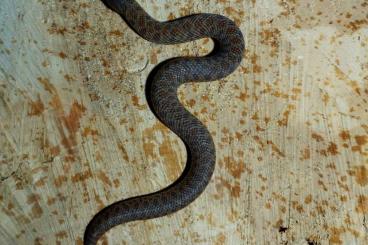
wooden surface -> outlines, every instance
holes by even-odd
[[[237,22],[244,34],[247,48],[240,68],[226,79],[206,84],[190,84],[180,87],[179,98],[208,127],[215,141],[217,152],[217,167],[213,178],[204,194],[184,210],[164,218],[130,223],[111,230],[102,240],[104,244],[368,244],[368,2],[355,0],[344,1],[322,0],[254,0],[160,1],[138,0],[155,19],[164,20],[199,12],[224,14]],[[212,42],[207,39],[175,46],[161,46],[144,41],[128,28],[119,16],[110,11],[98,0],[61,1],[57,0],[1,0],[0,8],[0,244],[81,244],[85,226],[95,213],[105,206],[121,199],[161,189],[176,179],[184,167],[186,155],[182,142],[156,119],[147,106],[144,90],[146,78],[155,65],[168,58],[185,55],[204,55],[212,49]]]

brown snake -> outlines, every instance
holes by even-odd
[[[146,85],[147,99],[151,109],[159,119],[183,141],[187,150],[187,163],[185,169],[180,178],[171,185],[160,191],[146,195],[134,197],[116,202],[97,213],[87,226],[84,237],[84,245],[95,245],[100,237],[111,228],[117,225],[131,221],[149,219],[166,215],[177,211],[187,206],[201,194],[208,184],[214,171],[215,163],[215,147],[211,135],[203,124],[183,107],[177,96],[177,88],[185,82],[200,82],[218,80],[232,73],[241,62],[244,49],[243,35],[235,23],[222,15],[210,14],[196,14],[165,22],[158,22],[148,15],[135,0],[103,0],[106,5],[121,16],[136,33],[148,41],[160,44],[175,44],[187,42],[206,37],[211,38],[214,42],[214,50],[204,57],[180,57],[171,59],[160,64],[152,71]]]

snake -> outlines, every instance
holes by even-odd
[[[83,241],[85,245],[95,245],[101,236],[115,226],[137,220],[145,220],[164,216],[182,209],[199,197],[209,183],[215,169],[216,155],[214,142],[206,126],[183,106],[179,100],[177,92],[180,85],[191,82],[207,82],[221,79],[234,72],[241,62],[245,48],[243,35],[236,23],[223,15],[206,13],[194,14],[167,21],[157,21],[152,17],[134,0],[102,0],[106,7],[120,15],[130,28],[142,38],[150,42],[167,45],[184,43],[204,38],[210,38],[213,42],[213,49],[207,55],[199,56],[175,57],[158,64],[149,75],[146,84],[146,97],[150,108],[156,117],[182,140],[187,152],[187,160],[183,172],[176,181],[162,190],[152,193],[120,200],[104,208],[93,217],[86,227]]]

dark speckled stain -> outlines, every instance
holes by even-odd
[[[312,240],[314,239],[308,238],[307,237],[306,241],[308,245],[318,245],[321,243],[317,243],[319,242]]]
[[[34,245],[40,245],[44,244],[43,240],[45,239],[38,237],[37,236],[34,240]]]
[[[280,226],[279,229],[280,234],[281,233],[285,233],[289,228],[288,227]]]

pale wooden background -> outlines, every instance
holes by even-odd
[[[206,124],[214,138],[218,155],[216,172],[204,194],[186,209],[167,217],[143,222],[134,222],[114,228],[101,240],[104,244],[368,244],[368,5],[368,1],[298,0],[244,0],[168,1],[139,0],[143,7],[157,19],[164,20],[199,12],[221,13],[236,21],[244,33],[247,47],[241,67],[229,77],[216,82],[182,86],[179,95],[181,101]],[[144,91],[146,77],[156,64],[171,57],[185,55],[204,55],[212,49],[212,43],[208,39],[176,46],[161,46],[144,41],[128,28],[125,23],[98,0],[61,1],[57,0],[1,0],[0,15],[0,244],[81,244],[85,226],[93,215],[104,206],[120,199],[158,190],[172,182],[180,175],[186,159],[185,150],[181,141],[154,118],[147,106]]]

